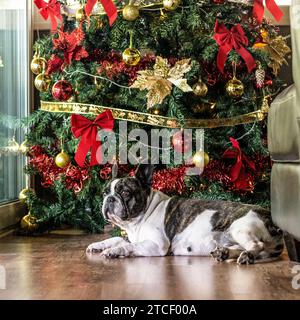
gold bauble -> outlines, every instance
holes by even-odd
[[[45,71],[47,65],[47,61],[43,58],[39,57],[34,57],[31,62],[30,66],[31,72],[37,75]]]
[[[180,4],[180,0],[163,0],[163,6],[165,10],[172,11],[177,9]]]
[[[122,54],[122,59],[124,63],[131,66],[135,66],[139,63],[141,56],[139,50],[138,50],[134,48],[126,48]]]
[[[85,18],[85,14],[84,9],[85,8],[81,7],[79,8],[78,8],[75,14],[75,18],[77,22],[80,22],[84,20]]]
[[[43,73],[40,73],[35,79],[34,84],[37,90],[40,90],[38,91],[42,92],[48,91],[51,81],[51,78]]]
[[[192,160],[194,165],[199,168],[203,168],[203,167],[207,166],[210,160],[208,154],[206,152],[202,151],[197,151],[193,156]]]
[[[21,203],[25,204],[28,197],[28,193],[30,192],[34,192],[34,190],[30,188],[25,188],[21,190],[18,196],[18,200],[19,199]]]
[[[58,167],[63,168],[67,166],[70,162],[70,156],[65,152],[63,151],[59,153],[55,158],[55,162]]]
[[[8,141],[8,146],[6,148],[9,153],[18,153],[20,145],[19,146],[18,141],[17,143],[14,136],[13,138]]]
[[[226,90],[229,96],[236,98],[242,96],[244,92],[244,86],[242,82],[234,76],[232,79],[227,82],[226,86]]]
[[[161,108],[157,107],[153,107],[149,109],[148,108],[149,113],[156,115],[161,115],[162,111]]]
[[[127,232],[125,230],[121,230],[120,233],[121,237],[122,237],[126,238],[127,236]]]
[[[29,150],[28,141],[26,140],[24,141],[23,141],[19,147],[19,151],[23,154],[26,154]]]
[[[197,96],[202,97],[206,96],[207,92],[208,92],[208,88],[206,84],[200,79],[199,78],[198,82],[193,85],[192,90],[193,88],[193,93]]]
[[[32,216],[29,211],[29,213],[28,214],[24,216],[21,220],[21,228],[29,231],[33,231],[37,229],[38,227],[37,221],[36,217]]]
[[[128,21],[132,21],[136,20],[139,16],[139,8],[137,6],[130,4],[129,4],[125,6],[122,11],[123,17],[124,19]]]

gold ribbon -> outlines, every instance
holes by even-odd
[[[213,128],[231,126],[256,122],[257,121],[262,121],[265,117],[266,113],[261,110],[229,118],[199,119],[185,119],[183,127],[178,120],[179,119],[134,111],[101,106],[90,104],[67,102],[55,102],[41,101],[41,110],[49,112],[60,113],[92,114],[97,115],[108,109],[112,111],[114,119],[151,125],[160,127],[171,128]]]

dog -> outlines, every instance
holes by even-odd
[[[234,258],[238,264],[252,264],[258,260],[279,257],[284,247],[282,231],[273,224],[269,211],[258,206],[226,201],[212,201],[193,199],[188,199],[178,196],[170,197],[159,191],[151,189],[154,165],[139,164],[134,176],[116,178],[116,169],[113,169],[113,177],[111,182],[104,188],[102,213],[105,219],[125,230],[128,236],[128,241],[121,237],[114,237],[103,241],[90,244],[87,249],[87,253],[98,253],[107,258],[150,256],[182,255],[189,256],[211,256],[218,261],[223,261]]]

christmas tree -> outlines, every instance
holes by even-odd
[[[28,160],[25,173],[37,176],[36,190],[23,189],[19,197],[28,204],[29,214],[21,220],[24,230],[46,230],[65,225],[79,227],[91,232],[101,232],[105,223],[101,215],[102,196],[103,188],[111,176],[112,162],[119,162],[119,175],[133,174],[136,162],[143,162],[145,157],[138,155],[136,161],[121,162],[119,149],[124,147],[120,142],[123,132],[119,122],[126,123],[127,132],[140,128],[148,132],[152,129],[164,128],[170,132],[171,148],[153,147],[148,140],[150,153],[152,148],[159,150],[158,165],[153,180],[153,187],[168,194],[207,199],[221,199],[269,206],[269,180],[270,162],[266,146],[266,118],[270,102],[279,91],[283,85],[277,77],[281,64],[286,63],[285,56],[289,51],[284,38],[278,35],[278,29],[263,17],[263,7],[259,1],[237,0],[191,0],[135,1],[87,0],[78,1],[34,0],[43,17],[51,21],[51,33],[37,40],[34,46],[35,54],[30,68],[35,75],[35,86],[40,92],[41,106],[25,121],[29,129],[26,140]],[[113,161],[100,164],[94,151],[101,146],[101,142],[95,139],[98,129],[114,130],[118,141]],[[195,129],[203,129],[205,148],[192,149],[199,138],[195,133]],[[179,164],[173,160],[178,154],[191,153],[190,161]],[[275,4],[271,12],[278,21],[281,17],[281,10]],[[186,170],[197,167],[200,174],[188,175]],[[126,152],[138,141],[127,139]],[[163,161],[167,149],[171,155],[169,164]],[[102,141],[102,146],[112,144],[112,139]]]

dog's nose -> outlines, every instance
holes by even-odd
[[[115,200],[115,198],[111,196],[110,196],[107,201],[110,203],[113,203]]]

